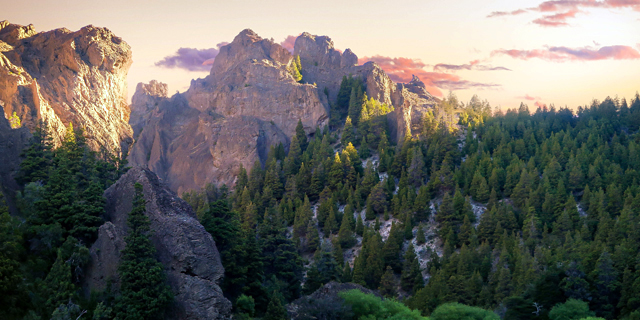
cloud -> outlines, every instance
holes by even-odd
[[[494,17],[518,15],[527,12],[552,13],[556,14],[548,14],[533,20],[532,22],[541,26],[550,27],[568,26],[567,19],[575,17],[579,13],[584,11],[580,9],[592,8],[603,9],[631,9],[636,11],[640,11],[640,0],[606,0],[602,1],[590,0],[551,0],[540,3],[537,7],[523,8],[511,11],[496,11],[491,13],[486,17],[490,18]]]
[[[505,16],[512,15],[517,15],[522,14],[527,12],[527,10],[523,9],[517,9],[519,10],[509,11],[495,11],[491,13],[487,16],[488,18],[495,17]]]
[[[208,71],[211,69],[210,65],[212,64],[215,57],[219,52],[220,47],[228,44],[228,42],[222,42],[217,44],[215,48],[202,49],[190,48],[179,48],[175,54],[166,57],[155,63],[155,66],[174,69],[174,68],[187,70],[188,71]]]
[[[487,71],[512,71],[505,67],[497,66],[499,67],[494,67],[490,65],[483,65],[479,64],[480,60],[475,60],[471,61],[467,64],[456,65],[452,64],[442,64],[444,63],[436,64],[433,68],[434,71],[443,71],[441,70],[448,71],[468,70]]]
[[[297,36],[289,35],[279,44],[290,52],[293,53],[294,49],[295,41],[297,38]]]
[[[473,88],[496,88],[501,86],[497,84],[488,84],[469,81],[461,79],[459,76],[449,73],[435,72],[429,72],[424,69],[427,65],[418,59],[402,58],[394,58],[376,55],[377,56],[359,58],[359,65],[369,61],[373,61],[381,67],[393,81],[403,83],[411,82],[413,75],[421,79],[424,83],[428,92],[436,96],[443,97],[441,89],[450,90],[461,90]]]
[[[541,98],[539,97],[535,97],[528,95],[530,94],[525,94],[525,96],[517,97],[515,98],[518,98],[531,101],[537,100],[541,100]]]
[[[542,26],[551,27],[568,26],[567,19],[575,17],[579,10],[575,9],[574,10],[570,10],[566,12],[559,13],[551,15],[547,15],[532,21],[534,23]]]
[[[502,49],[496,50],[491,53],[492,56],[499,55],[507,55],[517,59],[526,60],[537,58],[544,60],[556,62],[575,61],[615,60],[631,60],[640,59],[640,52],[632,47],[619,45],[605,46],[598,49],[593,49],[589,47],[578,48],[558,47],[549,47],[544,49],[524,50],[510,50]]]

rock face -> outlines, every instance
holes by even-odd
[[[26,147],[31,135],[27,128],[12,129],[6,118],[0,116],[0,192],[5,195],[5,199],[12,213],[16,212],[14,197],[15,191],[19,188],[13,177],[18,168],[21,161],[20,156],[22,150]],[[0,112],[3,112],[3,108],[0,103]]]
[[[168,85],[152,79],[149,84],[138,83],[136,91],[132,97],[131,112],[129,122],[133,131],[133,136],[137,138],[141,131],[143,126],[147,123],[154,109],[157,108],[160,102],[168,97]]]
[[[92,261],[87,271],[85,289],[98,291],[104,290],[108,279],[112,280],[116,291],[119,287],[117,270],[121,251],[125,246],[125,238],[127,234],[127,217],[132,208],[135,182],[143,184],[147,214],[151,221],[152,241],[157,251],[157,258],[164,265],[168,282],[176,299],[168,311],[167,319],[230,319],[231,303],[224,297],[218,284],[224,275],[224,270],[215,244],[211,236],[197,220],[193,209],[184,201],[179,198],[162,183],[154,173],[145,168],[133,167],[105,192],[106,203],[105,218],[107,222],[100,227],[98,239],[91,248]]]
[[[137,138],[129,158],[131,164],[147,166],[168,182],[171,188],[179,193],[189,190],[202,188],[206,183],[233,185],[241,164],[249,170],[258,159],[264,164],[270,146],[281,142],[287,147],[299,119],[307,132],[313,134],[317,126],[323,127],[328,118],[329,100],[335,101],[343,76],[360,77],[365,83],[368,96],[394,106],[394,112],[388,116],[393,140],[400,142],[408,130],[414,134],[419,132],[423,113],[434,106],[437,100],[427,92],[423,83],[417,77],[408,84],[396,84],[373,61],[359,66],[357,56],[348,49],[341,53],[335,50],[331,38],[304,33],[296,39],[294,53],[300,56],[304,84],[296,83],[288,70],[293,57],[287,50],[270,40],[261,38],[251,30],[244,30],[229,44],[222,47],[212,66],[210,75],[203,79],[193,80],[187,92],[164,99],[164,86],[155,82],[139,85],[133,100],[131,122]]]
[[[330,100],[335,101],[343,76],[352,76],[361,78],[365,84],[367,96],[394,107],[394,112],[389,116],[392,138],[396,141],[401,141],[406,133],[417,134],[421,128],[422,115],[437,103],[438,99],[427,92],[424,84],[416,77],[408,84],[394,83],[378,65],[373,62],[368,62],[362,65],[357,65],[359,59],[349,48],[342,53],[335,49],[332,40],[325,36],[315,36],[305,32],[296,39],[294,47],[294,55],[299,55],[302,66],[302,73],[304,81],[311,83],[316,83],[320,89],[328,88]]]
[[[105,149],[115,154],[126,152],[132,141],[132,130],[128,123],[129,111],[126,101],[126,76],[132,62],[130,48],[124,41],[105,28],[87,26],[75,32],[62,28],[47,32],[37,33],[32,25],[22,26],[3,21],[0,24],[0,101],[4,106],[4,114],[7,119],[15,112],[25,126],[32,130],[40,121],[46,121],[52,130],[55,143],[59,143],[69,123],[85,129],[90,147],[95,150]]]
[[[132,149],[129,159],[131,164],[148,166],[169,184],[171,188],[179,193],[193,189],[198,189],[209,183],[233,185],[241,164],[249,170],[258,159],[264,164],[270,146],[280,143],[288,146],[299,119],[308,134],[314,133],[316,128],[324,126],[328,119],[328,100],[315,85],[297,83],[288,71],[293,57],[287,50],[270,40],[261,38],[251,30],[244,30],[228,45],[222,47],[214,62],[210,75],[205,78],[192,81],[190,88],[184,93],[160,100],[148,120],[139,122],[140,116],[132,117],[136,129],[143,128]],[[134,113],[147,108],[146,100],[139,104],[136,99],[131,107]],[[143,96],[146,85],[139,85],[135,96]]]

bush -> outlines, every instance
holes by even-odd
[[[406,306],[394,300],[383,299],[371,294],[366,294],[358,290],[354,290],[344,291],[338,294],[345,300],[345,304],[349,306],[353,314],[352,319],[357,320],[367,320],[371,319],[382,320],[426,320],[427,318],[421,316],[419,311],[415,310],[411,310]]]
[[[548,317],[552,320],[577,320],[592,317],[596,315],[589,310],[588,303],[580,300],[573,299],[569,299],[564,303],[555,305],[551,310]]]
[[[500,320],[499,316],[493,312],[476,307],[469,306],[458,303],[449,303],[438,306],[430,316],[430,320]]]

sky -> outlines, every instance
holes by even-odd
[[[231,41],[243,29],[250,28],[263,37],[290,45],[293,38],[303,32],[331,37],[338,50],[352,49],[361,63],[371,60],[378,62],[394,81],[407,82],[413,73],[424,81],[431,93],[440,96],[453,92],[463,101],[468,101],[475,94],[495,107],[516,109],[522,101],[530,106],[541,105],[576,108],[607,97],[633,98],[640,89],[640,0],[481,0],[409,0],[325,1],[231,0],[220,1],[188,0],[174,1],[111,0],[107,2],[91,0],[0,0],[0,19],[23,25],[33,24],[38,32],[63,27],[74,30],[89,24],[106,27],[125,40],[132,48],[134,61],[128,75],[129,97],[133,94],[138,82],[148,82],[154,79],[168,84],[170,93],[186,91],[192,79],[206,76],[220,46]]]

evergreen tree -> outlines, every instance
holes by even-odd
[[[412,244],[410,244],[404,256],[404,261],[402,269],[401,278],[401,286],[406,292],[414,293],[424,285],[419,263],[416,255],[415,250]]]
[[[394,298],[397,296],[396,287],[396,281],[394,276],[393,269],[388,265],[385,272],[382,276],[380,285],[379,290],[382,295],[388,298]]]
[[[121,281],[120,296],[116,305],[116,317],[120,319],[156,319],[162,316],[166,307],[172,299],[171,291],[166,283],[163,267],[155,258],[155,249],[150,239],[150,222],[146,214],[146,205],[141,184],[136,183],[132,210],[129,214],[127,221],[129,229],[129,233],[125,239],[126,244],[118,269]]]
[[[271,295],[271,299],[269,303],[264,317],[262,318],[265,320],[287,320],[288,316],[287,312],[277,292],[273,292]]]

